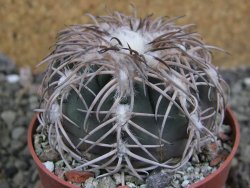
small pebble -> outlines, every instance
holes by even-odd
[[[15,83],[19,82],[20,78],[19,75],[15,74],[11,74],[6,76],[6,81],[10,83]]]
[[[174,173],[174,179],[181,179],[182,176],[181,175],[176,173],[175,175]]]
[[[0,182],[0,187],[3,188],[10,188],[10,186],[8,182],[6,181],[8,180],[2,179]]]
[[[248,88],[250,88],[250,77],[248,77],[243,80],[244,85]]]
[[[51,148],[46,148],[48,149],[43,149],[41,154],[39,156],[40,160],[43,161],[51,161],[55,162],[59,159],[59,155],[58,152]]]
[[[42,148],[47,148],[48,146],[48,142],[46,141],[41,143]]]
[[[24,170],[28,169],[29,166],[28,165],[25,161],[21,160],[16,160],[14,163],[15,167],[19,169]]]
[[[231,166],[232,164],[232,168],[233,168],[237,167],[239,163],[238,160],[239,159],[233,158],[232,162]]]
[[[16,66],[14,62],[7,56],[1,53],[0,54],[0,72],[4,71],[3,72],[9,73],[14,71]]]
[[[24,144],[24,143],[18,140],[12,140],[12,141],[10,145],[10,151],[14,154],[16,154],[22,150],[22,147],[23,149],[25,145]]]
[[[55,175],[56,175],[61,178],[63,178],[64,172],[62,169],[63,168],[55,167]]]
[[[5,175],[8,177],[12,178],[18,171],[18,169],[14,166],[10,166],[6,168],[5,169]]]
[[[188,175],[184,175],[183,178],[183,180],[188,180],[189,178],[189,176]]]
[[[188,171],[189,173],[194,171],[194,167],[190,166],[192,167],[188,167],[187,169],[187,173]]]
[[[43,163],[46,168],[51,172],[55,171],[54,170],[54,163],[50,161],[47,161]]]
[[[200,180],[202,180],[206,177],[201,176],[199,179]]]
[[[136,177],[130,175],[126,175],[125,177],[125,181],[135,183],[137,186],[137,184],[141,184],[144,182]]]
[[[112,178],[109,176],[105,176],[107,177],[104,177],[100,179],[97,180],[99,180],[96,188],[108,188],[106,187],[111,188],[116,188],[116,185]]]
[[[175,187],[178,187],[180,183],[180,181],[178,180],[174,180],[170,183]]]
[[[194,169],[195,173],[199,173],[200,172],[200,168],[202,167],[195,167]]]
[[[65,167],[64,161],[62,160],[58,160],[60,161],[55,162],[55,166],[57,167],[61,167],[61,169],[64,165]]]
[[[83,183],[89,178],[95,176],[92,173],[83,171],[71,170],[69,172],[68,170],[65,174],[66,180],[71,182],[78,183]]]
[[[91,177],[87,179],[84,184],[84,188],[95,188],[97,184],[95,184],[94,179],[95,178]]]
[[[38,146],[35,146],[35,151],[38,156],[40,156],[43,152],[42,148]]]
[[[21,137],[26,135],[26,131],[24,127],[17,127],[13,129],[12,133],[11,137],[12,135],[12,139],[19,140]]]
[[[23,172],[21,171],[20,171],[14,176],[13,180],[14,184],[19,187],[22,187],[24,176]]]
[[[126,185],[131,188],[136,188],[136,185],[134,183],[130,182],[126,182]]]
[[[184,180],[181,185],[183,188],[187,187],[189,184],[190,183],[189,180]]]
[[[16,112],[15,112],[11,110],[6,110],[8,111],[5,111],[1,113],[1,117],[8,126],[11,126],[14,121],[15,121],[16,117]]]

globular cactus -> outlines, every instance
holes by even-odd
[[[225,84],[217,70],[211,63],[211,50],[217,48],[203,43],[198,34],[190,31],[191,25],[178,26],[174,24],[175,19],[160,18],[153,20],[151,15],[139,20],[136,16],[127,16],[117,12],[109,16],[98,17],[90,16],[95,24],[89,24],[72,26],[59,33],[53,52],[40,63],[48,62],[48,66],[42,86],[42,101],[39,118],[41,124],[48,137],[50,145],[58,151],[68,167],[72,169],[71,165],[64,156],[66,152],[73,157],[80,165],[75,168],[88,171],[103,170],[103,176],[119,173],[131,174],[141,179],[145,177],[153,170],[159,168],[174,170],[185,164],[192,156],[196,156],[206,144],[214,141],[224,118],[225,98]]]

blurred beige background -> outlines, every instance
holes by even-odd
[[[132,1],[104,0],[33,0],[0,0],[0,52],[9,56],[20,66],[30,65],[33,67],[45,56],[49,53],[51,47],[55,40],[56,33],[61,29],[69,25],[87,23],[90,19],[83,14],[90,13],[94,15],[100,15],[107,14],[108,10],[117,10],[127,13],[131,12],[131,7],[128,2],[132,2],[137,7],[138,15],[144,16],[153,12],[155,17],[160,16],[168,16],[170,17],[184,15],[186,16],[178,21],[179,24],[184,24],[195,23],[197,26],[196,30],[201,34],[206,42],[226,49],[232,56],[219,53],[215,53],[215,64],[224,67],[241,66],[250,65],[250,0],[154,0],[136,0]]]

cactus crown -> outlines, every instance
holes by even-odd
[[[134,16],[127,16],[116,12],[109,16],[92,17],[94,24],[77,25],[69,27],[59,33],[53,52],[40,63],[48,63],[47,71],[42,84],[42,101],[39,118],[40,122],[48,136],[49,143],[58,151],[69,169],[73,168],[64,156],[66,152],[73,157],[79,164],[75,169],[83,169],[89,171],[104,170],[103,176],[119,172],[131,174],[142,180],[152,170],[159,168],[174,170],[186,163],[193,156],[197,155],[207,143],[213,141],[223,120],[225,104],[224,82],[211,62],[211,49],[218,49],[218,48],[204,44],[197,33],[189,32],[191,25],[178,26],[174,24],[175,19],[160,18],[153,20],[151,15],[141,19]]]

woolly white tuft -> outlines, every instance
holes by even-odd
[[[122,83],[124,83],[128,82],[128,77],[125,71],[121,70],[119,72],[119,77]]]
[[[51,108],[49,112],[49,116],[51,123],[54,123],[60,121],[61,114],[60,112],[60,108],[59,104],[55,103],[51,105]]]
[[[123,156],[126,154],[127,150],[126,144],[124,143],[120,140],[118,142],[118,146],[119,150],[118,151],[118,155],[122,157]]]
[[[116,38],[119,39],[122,44],[123,47],[126,48],[130,48],[145,56],[146,62],[149,67],[154,68],[160,63],[155,59],[154,60],[154,56],[158,57],[160,55],[156,52],[148,52],[150,45],[148,45],[153,39],[154,38],[158,37],[158,36],[163,33],[143,33],[143,35],[139,32],[137,32],[133,31],[126,27],[120,27],[122,28],[118,28],[112,32],[111,31],[111,36]],[[115,40],[111,40],[111,45],[116,45],[119,43]],[[124,52],[129,53],[128,49]]]
[[[64,83],[64,82],[72,73],[72,71],[70,70],[65,70],[64,74],[61,76],[59,80],[57,85],[59,86]]]
[[[127,71],[125,71],[121,69],[119,72],[118,78],[119,80],[119,86],[117,90],[118,93],[123,95],[126,94],[124,95],[128,95],[130,94],[129,87],[129,78],[126,72]]]
[[[117,122],[121,125],[124,125],[126,122],[128,118],[129,106],[130,105],[124,104],[119,104],[116,109],[115,114],[117,118]]]
[[[202,122],[201,122],[197,112],[196,112],[192,114],[191,115],[192,124],[193,122],[194,124],[199,130],[203,129],[204,126],[203,126]]]
[[[131,48],[131,49],[135,50],[140,53],[142,54],[146,51],[145,46],[147,41],[145,39],[140,33],[132,31],[127,28],[123,27],[119,28],[112,33],[111,34],[112,37],[114,37],[118,38],[121,42],[123,47],[128,48],[128,44]],[[111,40],[111,44],[114,45],[118,44],[117,43],[115,40]]]

